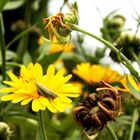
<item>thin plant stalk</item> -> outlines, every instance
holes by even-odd
[[[1,51],[2,63],[2,80],[4,81],[6,77],[6,55],[5,44],[4,35],[4,31],[3,20],[1,12],[0,15],[0,47]]]
[[[16,36],[11,40],[13,41],[11,41],[7,44],[5,48],[8,49],[9,49],[10,46],[15,42],[30,32],[36,25],[36,24],[32,26],[27,29]]]
[[[21,64],[14,62],[6,62],[6,66],[14,66],[21,67]],[[0,63],[0,68],[2,65],[2,63]]]
[[[45,126],[44,123],[45,125],[44,120],[44,116],[42,115],[44,115],[42,111],[39,111],[39,121],[42,134],[43,140],[47,140],[47,138]]]
[[[21,59],[22,58],[27,49],[29,41],[29,32],[27,32],[25,36],[22,37],[22,41],[17,50],[17,53],[20,57],[21,55]],[[24,19],[25,17],[26,27],[27,29],[31,27],[30,26],[31,22],[30,24],[31,19],[32,9],[31,11],[32,7],[31,9],[32,1],[28,0],[30,1],[27,1],[26,6],[25,4],[26,8],[25,11],[25,15]]]
[[[106,127],[108,131],[111,135],[113,140],[118,140],[118,138],[115,133],[113,129],[109,123],[108,122]]]
[[[131,50],[131,53],[133,57],[139,66],[140,66],[140,61],[139,57],[135,54],[134,50]]]
[[[130,131],[129,140],[133,140],[133,138],[135,127],[136,121],[138,120],[139,116],[139,114],[137,110],[135,109],[133,113],[131,126]]]
[[[137,71],[135,70],[129,60],[116,48],[109,42],[105,40],[104,39],[99,37],[84,30],[72,24],[68,25],[71,26],[72,29],[74,30],[90,36],[95,39],[101,42],[117,54],[119,55],[123,63],[130,71],[137,79],[139,82],[140,80],[140,78]]]

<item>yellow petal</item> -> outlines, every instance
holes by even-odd
[[[58,77],[60,77],[64,75],[65,71],[64,67],[63,69],[62,67],[56,74],[55,76]]]
[[[33,67],[33,63],[29,63],[28,68],[30,71]]]
[[[12,81],[17,81],[20,80],[16,77],[18,76],[15,76],[12,72],[8,72],[8,74]]]
[[[34,97],[30,97],[25,99],[21,102],[21,105],[25,105],[29,103],[33,98]]]
[[[27,69],[23,64],[20,69],[20,74],[23,78],[24,76],[25,75],[28,73]]]
[[[42,104],[48,108],[51,112],[56,113],[57,111],[55,107],[51,105],[53,104],[51,104],[52,100],[50,99],[49,101],[46,97],[40,96],[39,100],[41,104]]]
[[[70,103],[68,104],[72,103],[72,100],[66,97],[60,97],[61,102],[64,103]]]
[[[13,94],[12,104],[13,103],[17,103],[23,100],[29,98],[27,97],[31,97],[27,94]]]
[[[66,84],[64,85],[57,91],[59,95],[60,93],[60,97],[62,94],[63,96],[74,97],[78,97],[80,92],[80,89],[76,87],[71,84]]]
[[[37,79],[42,78],[43,74],[43,71],[41,65],[38,63],[37,62],[34,66],[34,75],[35,75]]]
[[[137,84],[132,77],[133,76],[127,76],[128,78],[128,80],[133,87],[138,91],[139,91],[138,85]]]
[[[72,76],[73,75],[69,75],[65,77],[59,76],[60,77],[55,77],[53,80],[52,87],[49,88],[52,88],[55,93],[56,90],[60,90],[58,89],[61,88],[61,85],[62,87],[64,83],[65,84]]]
[[[2,101],[8,101],[13,99],[13,95],[15,94],[8,94],[10,95],[6,95],[2,97],[1,98]]]
[[[55,106],[56,109],[60,112],[64,112],[64,107],[65,107],[63,103],[62,103],[60,98],[55,98],[55,99],[51,101],[53,102],[51,102],[53,106]]]
[[[4,81],[5,84],[10,86],[14,87],[18,84],[16,82],[8,81]]]
[[[36,112],[38,112],[40,110],[45,110],[46,107],[45,107],[40,103],[39,98],[35,98],[34,100],[33,98],[32,105],[32,110]]]
[[[14,88],[10,87],[12,88],[8,87],[10,88],[1,88],[0,91],[1,93],[10,92],[14,91],[16,89]]]
[[[54,65],[50,65],[47,70],[46,77],[46,78],[48,81],[51,80],[52,76],[53,77],[55,73],[55,69]]]

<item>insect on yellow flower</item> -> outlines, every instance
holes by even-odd
[[[44,110],[47,108],[52,112],[54,113],[59,112],[63,112],[66,107],[72,108],[72,100],[67,97],[77,97],[79,94],[79,89],[72,84],[70,83],[66,83],[71,79],[72,75],[63,76],[65,72],[63,68],[59,70],[55,73],[55,69],[54,65],[50,65],[47,70],[45,74],[43,76],[43,71],[41,65],[37,63],[33,65],[31,62],[28,66],[29,67],[21,66],[20,72],[20,76],[18,77],[11,72],[7,73],[11,79],[11,81],[5,81],[3,82],[11,87],[9,87],[0,89],[0,92],[10,92],[10,94],[5,95],[0,99],[3,101],[7,101],[11,100],[13,102],[11,103],[16,103],[21,102],[21,105],[25,105],[32,101],[31,107],[32,106],[33,111],[37,112],[40,110]]]

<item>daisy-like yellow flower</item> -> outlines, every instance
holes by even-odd
[[[117,88],[118,90],[123,92],[130,93],[131,93],[131,91],[128,85],[128,80],[129,82],[133,87],[136,91],[140,91],[140,83],[137,83],[133,78],[131,75],[125,75],[120,81],[120,82],[122,85],[122,87],[121,88]]]
[[[51,43],[51,44],[49,52],[51,53],[55,53],[60,51],[67,52],[72,52],[74,48],[74,45],[72,43],[64,44]]]
[[[34,66],[31,62],[28,66],[29,67],[22,66],[20,70],[20,75],[19,77],[15,76],[12,72],[9,72],[9,76],[11,79],[11,81],[5,81],[3,82],[11,87],[0,89],[0,92],[9,92],[11,93],[6,95],[1,98],[2,101],[7,101],[11,100],[13,102],[11,103],[16,103],[21,102],[21,105],[25,105],[29,103],[30,102],[32,102],[32,110],[36,112],[40,110],[44,110],[47,108],[52,112],[63,112],[66,107],[72,107],[72,100],[67,97],[77,97],[79,94],[79,89],[72,84],[71,83],[67,83],[73,75],[68,75],[64,77],[64,69],[60,69],[59,71],[55,73],[55,69],[54,65],[50,65],[47,70],[45,75],[43,75],[43,71],[41,66],[37,62]]]
[[[80,77],[82,79],[89,83],[91,82],[91,67],[90,63],[80,63],[82,64],[78,64],[74,70],[73,68],[73,73]]]
[[[119,74],[117,71],[113,71],[110,67],[104,67],[100,65],[92,65],[89,63],[80,63],[82,64],[78,64],[76,67],[76,68],[73,69],[73,73],[80,77],[81,78],[85,81],[90,84],[94,83],[98,83],[102,80],[106,82],[107,83],[119,82],[122,76],[120,75]]]
[[[60,44],[58,42],[55,36],[54,35],[53,40],[50,46],[49,53],[56,53],[61,51],[66,52],[72,52],[74,49],[75,48],[73,44],[72,43]]]

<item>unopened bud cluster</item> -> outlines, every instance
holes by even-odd
[[[117,37],[118,38],[123,29],[123,28],[125,24],[125,17],[119,14],[117,14],[114,12],[110,13],[103,21],[103,27],[101,29],[102,34],[103,38],[109,41],[114,42],[114,39],[115,41]]]
[[[10,137],[12,133],[9,126],[5,123],[4,122],[0,122],[0,140],[9,140]]]
[[[128,33],[128,31],[123,33],[122,33],[119,38],[118,38],[114,44],[115,47],[123,53],[126,57],[132,61],[134,61],[135,60],[133,56],[133,54],[137,55],[138,57],[140,53],[140,37],[133,33],[129,31]],[[117,62],[119,61],[117,55],[117,54],[112,51],[111,51],[110,55],[112,59],[116,61]]]
[[[69,12],[71,13],[68,13],[64,15],[63,13],[59,13],[53,16],[51,16],[47,18],[44,18],[43,20],[45,24],[46,22],[46,27],[44,28],[48,30],[50,40],[54,40],[53,39],[55,35],[55,38],[57,38],[57,42],[61,44],[67,44],[65,43],[69,42],[70,38],[70,34],[72,30],[71,29],[70,24],[77,24],[78,20],[77,19],[77,15],[73,12]]]

